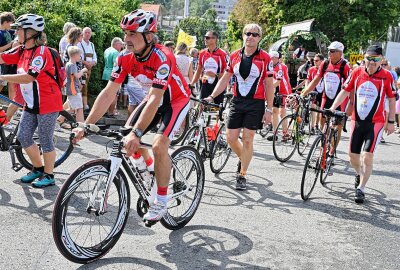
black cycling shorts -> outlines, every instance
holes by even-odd
[[[273,102],[273,107],[277,108],[281,108],[285,107],[286,97],[285,97],[281,95],[275,95]]]
[[[322,99],[323,93],[318,93],[316,96],[316,97],[313,104],[314,104],[318,107],[321,107],[322,101]]]
[[[380,141],[383,133],[384,123],[376,123],[361,121],[357,121],[351,120],[351,125],[350,150],[351,153],[360,154],[362,149],[364,153],[365,152],[374,153],[377,145]]]
[[[217,79],[216,79],[213,84],[205,83],[201,83],[200,90],[200,99],[202,99],[206,98],[211,95],[218,81]],[[214,98],[214,103],[217,104],[221,104],[223,103],[225,91],[222,93]]]
[[[234,97],[231,101],[227,127],[229,129],[233,129],[246,128],[250,130],[256,130],[262,128],[262,122],[265,110],[265,101],[256,99],[249,99]]]

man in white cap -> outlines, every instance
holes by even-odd
[[[329,48],[328,55],[329,59],[324,61],[320,66],[318,71],[315,77],[307,87],[302,91],[301,96],[303,97],[316,88],[316,87],[320,82],[323,78],[324,85],[324,89],[321,106],[321,110],[331,108],[332,105],[336,97],[339,93],[341,89],[344,82],[348,77],[351,71],[351,68],[349,64],[343,57],[344,46],[341,42],[335,41],[329,45],[328,50]],[[341,103],[334,109],[344,111],[348,102],[348,98]],[[343,128],[343,124],[338,125],[338,138],[337,145],[339,142],[341,137],[341,133]],[[321,121],[321,127],[322,129],[325,122],[323,118]],[[332,157],[333,157],[333,153],[329,153]]]

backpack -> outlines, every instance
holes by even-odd
[[[53,48],[49,47],[48,48],[51,54],[55,68],[55,74],[54,76],[52,75],[47,71],[45,71],[45,73],[55,80],[58,85],[60,88],[61,89],[65,86],[66,82],[66,78],[67,76],[64,64],[57,50]]]
[[[340,66],[340,74],[342,80],[343,78],[344,80],[345,76],[344,72],[345,66],[348,62],[344,58]],[[324,75],[329,65],[329,60],[324,60],[323,67],[322,72],[323,70],[323,74],[321,75]]]

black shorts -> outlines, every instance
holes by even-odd
[[[218,81],[219,80],[215,80],[213,84],[205,83],[206,84],[201,83],[200,90],[200,99],[203,99],[211,95]],[[222,93],[214,98],[214,103],[217,104],[221,104],[223,103],[225,91]]]
[[[183,99],[181,101],[177,101],[173,104],[163,105],[159,107],[152,121],[148,127],[144,130],[144,134],[155,127],[161,120],[161,123],[157,131],[157,134],[162,134],[172,140],[175,134],[180,127],[187,114],[189,110],[190,106],[189,100]],[[144,101],[140,104],[139,104],[128,120],[128,126],[134,126],[138,119],[147,102],[148,101]]]
[[[286,97],[285,97],[281,95],[275,95],[274,98],[273,103],[273,107],[278,108],[280,108],[285,107]]]
[[[322,101],[322,99],[323,93],[318,93],[316,96],[314,103],[317,107],[321,107]]]
[[[252,130],[256,130],[262,128],[262,122],[265,110],[265,101],[263,100],[248,99],[242,98],[234,97],[231,101],[230,109],[228,119],[228,123],[227,128],[230,129],[246,128]]]
[[[364,152],[374,153],[377,145],[380,141],[383,133],[384,123],[376,123],[361,121],[357,121],[352,120],[351,123],[350,151],[351,153],[360,154],[362,148]]]

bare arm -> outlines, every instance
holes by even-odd
[[[189,65],[189,74],[188,72],[189,81],[191,82],[193,79],[194,74],[193,73],[193,65],[192,61]]]
[[[92,109],[90,113],[85,122],[87,124],[94,124],[104,115],[115,98],[116,95],[119,88],[120,88],[120,84],[119,84],[109,81],[107,85],[101,92],[96,99]]]
[[[1,47],[0,48],[0,52],[3,52],[7,50],[12,48],[13,42],[12,40],[11,42]]]
[[[316,87],[319,83],[322,78],[318,76],[316,76],[306,88],[302,91],[301,96],[305,96],[309,93],[314,89],[316,88]]]
[[[20,74],[4,75],[0,75],[0,80],[3,80],[12,83],[23,84],[27,84],[33,82],[35,79],[36,78],[26,73],[24,74]],[[2,61],[0,61],[0,64],[5,63]]]
[[[0,55],[0,64],[4,64],[4,61],[1,54]]]
[[[201,64],[199,63],[198,62],[198,66],[193,78],[190,84],[193,85],[198,81],[200,77],[203,70],[203,68]]]
[[[388,120],[394,121],[395,119],[396,105],[396,101],[394,97],[392,98],[388,98],[389,102],[389,111]]]
[[[346,97],[348,97],[350,93],[344,90],[341,90],[341,91],[336,98],[333,103],[330,109],[330,110],[334,110],[341,104],[342,104]]]
[[[214,99],[216,97],[224,91],[228,85],[231,77],[232,77],[233,74],[228,72],[225,72],[221,79],[220,79],[215,87],[211,95]]]
[[[73,74],[75,78],[79,79],[80,78],[84,75],[84,73],[88,71],[87,68],[83,68],[82,70],[74,74]]]
[[[270,110],[272,110],[274,97],[274,89],[273,78],[271,77],[267,77],[264,81],[264,85],[266,93],[265,92],[266,96],[267,108]]]
[[[279,78],[279,80],[277,79],[275,80],[273,80],[273,87],[275,88],[279,86],[281,81]]]

